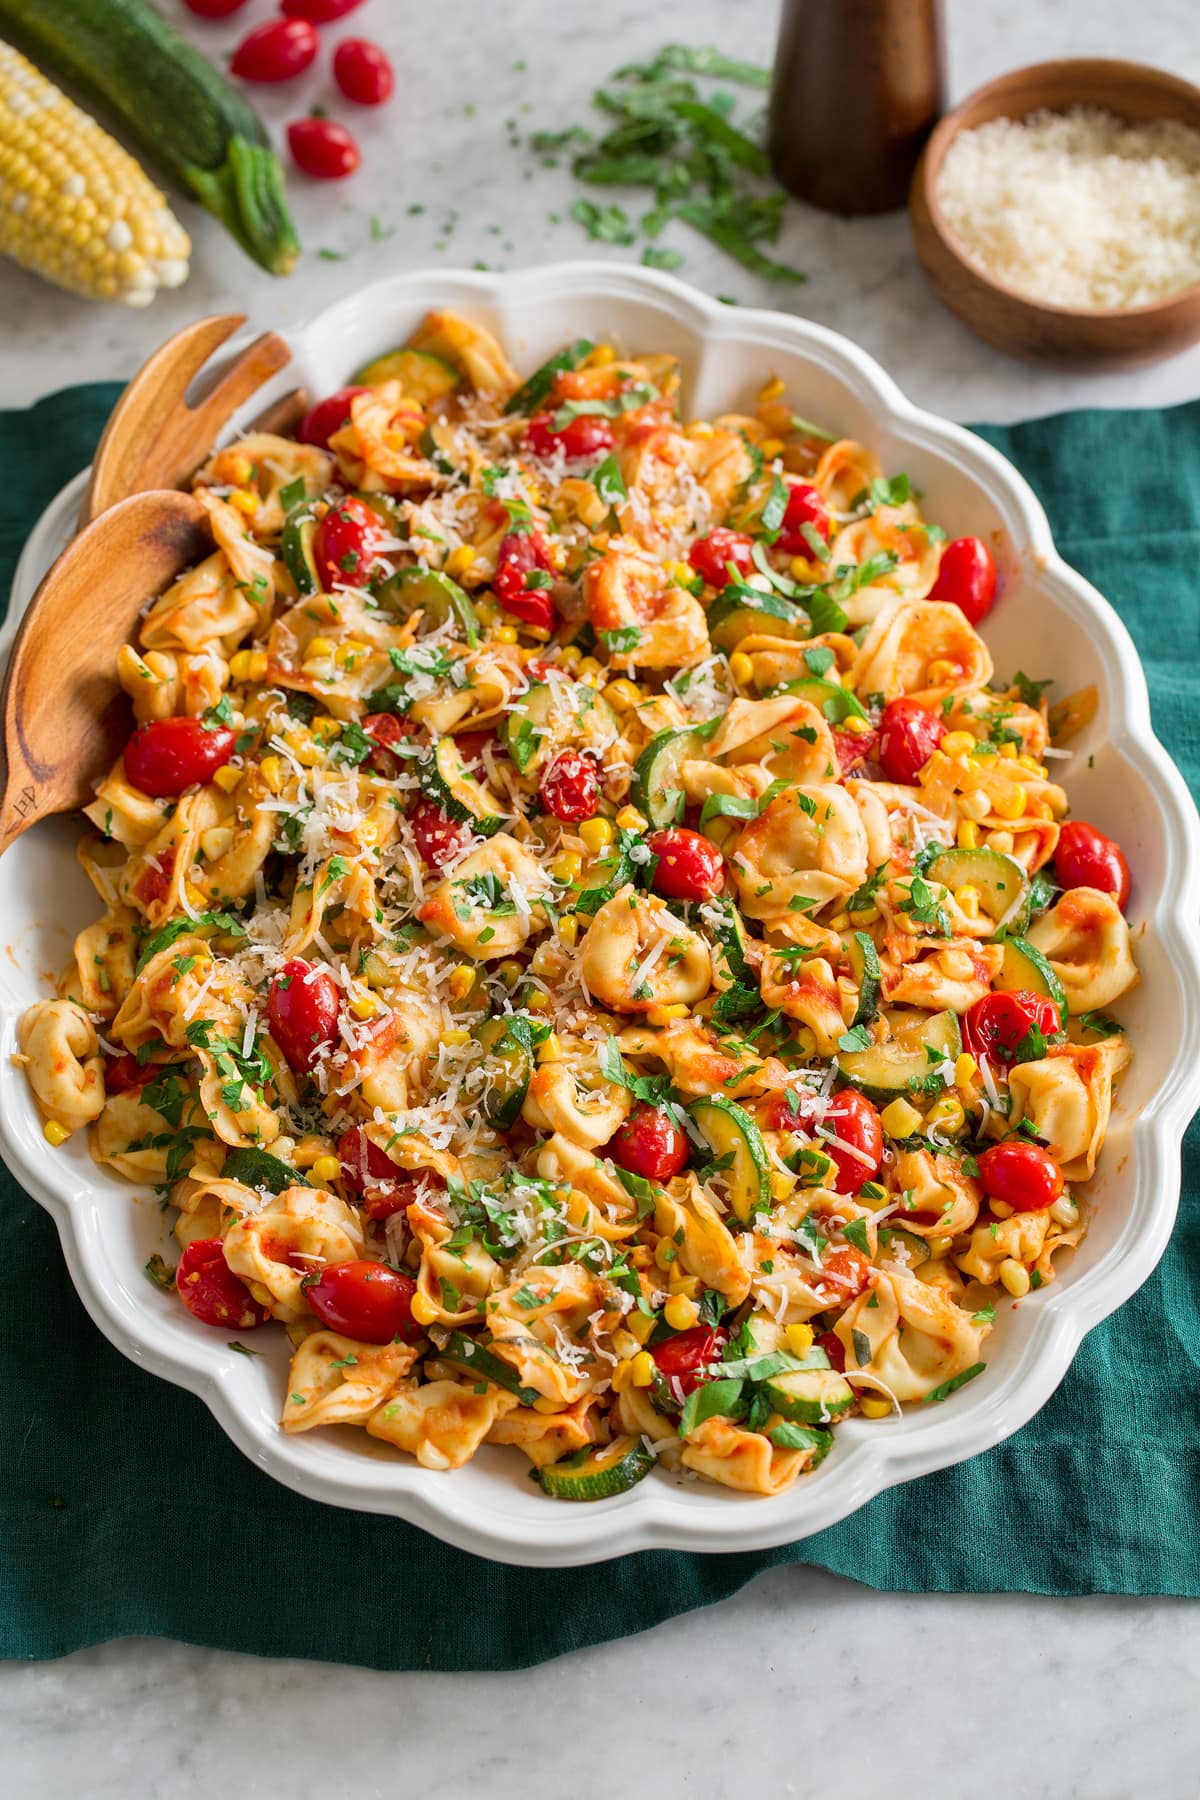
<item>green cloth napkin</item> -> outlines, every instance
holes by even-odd
[[[198,1399],[135,1368],[98,1334],[72,1290],[51,1221],[4,1172],[0,1211],[0,1332],[8,1377],[0,1391],[0,1655],[44,1658],[125,1634],[155,1634],[211,1646],[399,1669],[511,1669],[636,1631],[734,1592],[761,1570],[786,1562],[815,1563],[883,1590],[1200,1595],[1200,1133],[1194,1125],[1186,1142],[1182,1218],[1158,1272],[1129,1304],[1087,1338],[1069,1374],[1048,1405],[1007,1443],[962,1465],[885,1493],[841,1525],[772,1552],[724,1556],[648,1552],[591,1569],[534,1572],[478,1560],[392,1519],[331,1510],[276,1485],[233,1448]],[[1192,588],[1200,558],[1200,403],[1162,413],[1084,412],[981,433],[1019,465],[1041,496],[1062,552],[1109,596],[1133,632],[1149,676],[1156,729],[1191,781],[1200,773],[1200,611]],[[117,388],[106,384],[57,393],[28,411],[0,413],[0,592],[27,530],[59,485],[87,461]]]

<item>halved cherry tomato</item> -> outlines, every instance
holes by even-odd
[[[970,623],[977,624],[988,614],[994,602],[996,589],[996,566],[989,548],[978,537],[967,537],[951,541],[943,549],[937,577],[928,597],[933,600],[956,603]]]
[[[470,832],[466,826],[450,819],[433,801],[420,800],[411,807],[408,815],[418,851],[424,861],[436,868],[440,868],[457,856],[469,840]]]
[[[1113,894],[1122,910],[1128,902],[1131,880],[1128,863],[1118,843],[1084,821],[1071,819],[1062,826],[1054,857],[1055,874],[1064,888],[1088,887]]]
[[[798,554],[808,557],[813,554],[813,549],[802,529],[806,524],[827,546],[831,536],[831,524],[829,512],[825,502],[817,489],[805,481],[788,481],[789,495],[777,543],[777,547],[789,554]]]
[[[285,18],[267,22],[251,30],[236,48],[229,67],[234,75],[251,82],[269,84],[290,80],[304,72],[316,58],[320,43],[319,35],[312,23],[305,19]]]
[[[364,0],[282,0],[280,10],[286,17],[306,20],[316,24],[336,22],[362,5]]]
[[[455,744],[465,764],[470,771],[477,774],[483,772],[486,768],[484,752],[490,745],[496,754],[502,753],[499,739],[494,731],[484,728],[455,734]]]
[[[126,1054],[105,1059],[104,1082],[106,1094],[111,1095],[140,1087],[155,1079],[162,1066],[161,1062],[148,1061],[140,1062],[134,1054]]]
[[[387,102],[394,90],[394,75],[390,59],[378,45],[363,38],[347,38],[338,45],[333,61],[333,70],[336,83],[347,99],[364,106],[374,106]]]
[[[859,734],[848,731],[843,728],[834,728],[831,733],[839,766],[839,773],[844,775],[852,768],[866,761],[868,757],[877,755],[878,734],[874,731]]]
[[[718,847],[700,833],[684,827],[671,827],[653,832],[645,841],[657,861],[651,884],[655,892],[663,897],[697,902],[712,898],[721,892],[724,882],[724,860]]]
[[[942,717],[918,701],[906,697],[893,700],[885,708],[879,728],[877,756],[887,779],[898,784],[914,785],[920,772],[946,733],[946,724]]]
[[[687,1164],[689,1149],[687,1136],[666,1109],[639,1102],[623,1122],[606,1147],[606,1154],[623,1168],[648,1180],[667,1181],[680,1173]]]
[[[878,1111],[869,1099],[853,1088],[843,1088],[823,1103],[809,1090],[800,1086],[776,1097],[767,1114],[768,1129],[816,1134],[821,1150],[831,1158],[834,1168],[829,1184],[839,1194],[857,1194],[865,1183],[875,1179],[883,1162],[883,1133]],[[821,1132],[832,1134],[848,1149],[829,1142],[815,1130],[819,1122]]]
[[[964,1043],[969,1052],[976,1057],[986,1057],[991,1063],[1006,1066],[1012,1063],[1033,1026],[1048,1038],[1060,1035],[1063,1029],[1057,1006],[1051,999],[1022,990],[987,994],[970,1007],[963,1020]]]
[[[649,1348],[659,1372],[669,1381],[678,1382],[680,1391],[686,1396],[708,1379],[707,1366],[716,1362],[729,1335],[724,1328],[698,1324]]]
[[[338,582],[364,588],[379,565],[378,543],[385,533],[379,516],[362,500],[351,494],[326,511],[318,524],[313,543],[318,575],[324,589],[331,590]]]
[[[718,527],[705,536],[694,541],[688,553],[689,564],[709,586],[720,589],[726,586],[729,579],[727,565],[732,564],[739,574],[748,574],[753,568],[753,541],[748,535],[723,527]]]
[[[202,1323],[213,1327],[242,1331],[255,1328],[269,1317],[268,1311],[254,1300],[245,1284],[226,1264],[222,1239],[196,1239],[184,1249],[176,1273],[176,1289],[186,1309]]]
[[[361,1196],[371,1188],[389,1188],[410,1172],[401,1170],[389,1155],[369,1138],[361,1126],[351,1126],[342,1133],[337,1142],[336,1151],[342,1167],[342,1178],[352,1191]]]
[[[816,1346],[824,1350],[829,1360],[830,1367],[838,1373],[845,1373],[845,1346],[833,1331],[828,1331],[818,1335],[815,1341]]]
[[[271,1033],[293,1072],[306,1072],[312,1068],[326,1049],[337,1041],[340,992],[329,971],[297,957],[286,962],[272,980],[268,994],[268,1016]]]
[[[175,716],[140,725],[127,744],[124,753],[125,774],[132,785],[153,798],[177,796],[190,786],[209,781],[216,770],[226,764],[234,754],[237,733],[222,725],[211,725],[199,719]]]
[[[332,435],[344,427],[350,421],[352,400],[370,390],[360,386],[348,386],[339,389],[315,404],[305,416],[296,433],[300,442],[326,449]]]
[[[355,173],[361,165],[361,152],[355,139],[348,129],[334,121],[323,118],[310,117],[290,123],[287,128],[288,143],[294,161],[304,173],[317,180],[341,180]]]
[[[840,1301],[854,1298],[869,1285],[871,1265],[868,1257],[851,1245],[837,1245],[824,1254],[815,1284],[816,1289],[824,1295],[833,1290],[832,1298]]]
[[[366,1259],[325,1265],[318,1281],[304,1288],[305,1297],[323,1324],[330,1330],[366,1343],[417,1342],[423,1335],[423,1328],[412,1316],[412,1300],[416,1292],[416,1280],[382,1263]]]
[[[366,762],[371,770],[385,779],[395,780],[404,766],[404,759],[393,753],[393,747],[407,740],[412,734],[412,730],[403,717],[390,713],[373,713],[363,717],[361,728],[365,735],[371,738],[375,746],[367,755]]]
[[[511,615],[541,629],[552,630],[555,620],[555,610],[549,590],[535,582],[533,587],[526,586],[528,577],[538,572],[551,574],[549,551],[539,533],[531,532],[508,533],[502,540],[497,555],[497,571],[492,585],[503,609]]]
[[[539,785],[539,796],[545,810],[564,822],[575,823],[594,817],[598,806],[600,787],[598,771],[593,758],[573,750],[566,750],[557,755],[542,776]]]
[[[554,413],[543,413],[530,420],[525,439],[526,448],[535,456],[546,457],[560,451],[570,459],[584,458],[612,448],[614,435],[611,423],[601,416],[579,415],[558,430],[553,427]]]
[[[229,17],[245,4],[247,0],[184,0],[185,5],[195,16],[211,20]]]
[[[1038,1145],[1017,1139],[1013,1139],[992,1146],[978,1156],[979,1178],[987,1195],[1000,1201],[1018,1212],[1047,1209],[1060,1197],[1064,1189],[1064,1179],[1061,1169],[1047,1150]]]

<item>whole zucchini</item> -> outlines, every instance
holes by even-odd
[[[282,170],[258,115],[209,60],[181,36],[147,0],[0,0],[0,34],[90,107],[108,118],[168,180],[192,195],[217,216],[253,259],[275,275],[290,272],[300,248],[286,203]]]

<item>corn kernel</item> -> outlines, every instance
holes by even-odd
[[[978,827],[974,821],[968,819],[959,823],[956,832],[956,843],[959,848],[974,849],[978,847],[979,841]]]
[[[761,451],[765,459],[769,462],[782,455],[785,448],[783,441],[778,438],[772,437],[763,440],[760,446]]]
[[[958,796],[958,811],[968,819],[977,823],[983,820],[990,810],[990,803],[985,792],[978,790]]]
[[[338,1179],[341,1173],[341,1163],[337,1156],[327,1154],[319,1157],[311,1166],[311,1173],[318,1183],[325,1184]]]
[[[1016,784],[1010,791],[996,799],[994,804],[997,815],[1007,820],[1015,820],[1021,818],[1026,811],[1027,799],[1026,789],[1020,784]]]
[[[792,558],[789,565],[789,570],[793,579],[799,582],[810,582],[819,578],[821,572],[819,564],[807,557],[797,555]]]
[[[317,1160],[328,1153],[328,1144],[326,1139],[311,1133],[295,1143],[292,1153],[292,1160],[297,1169],[311,1169]]]
[[[947,733],[941,740],[940,747],[944,754],[951,756],[969,756],[977,742],[973,734],[964,730],[956,730]]]
[[[361,1021],[367,1020],[375,1016],[379,1009],[378,1003],[373,995],[368,993],[355,996],[349,1003],[349,1010],[354,1018]]]
[[[891,1416],[893,1408],[890,1401],[883,1397],[862,1398],[860,1405],[860,1411],[862,1416],[867,1419],[876,1420]]]
[[[558,934],[560,942],[569,948],[575,947],[578,936],[578,917],[574,914],[567,914],[560,917],[558,924]]]
[[[640,1347],[639,1343],[627,1330],[617,1329],[611,1335],[610,1341],[613,1352],[627,1364],[638,1351]],[[614,1386],[618,1385],[614,1376]]]
[[[329,659],[334,656],[336,647],[331,639],[319,635],[313,637],[309,642],[304,652],[304,661]]]
[[[591,367],[603,367],[611,365],[616,359],[616,352],[613,346],[607,343],[603,343],[596,346],[590,353],[586,360]]]
[[[1035,757],[1027,753],[1019,753],[1016,758],[1019,766],[1035,774],[1041,773],[1040,766]]]
[[[577,645],[571,644],[566,646],[560,651],[558,660],[560,665],[566,669],[573,670],[578,666],[582,658],[582,653]]]
[[[505,986],[511,988],[521,979],[524,973],[523,965],[515,959],[507,959],[497,965],[496,974]]]
[[[773,1171],[770,1176],[770,1188],[773,1199],[778,1200],[784,1200],[792,1193],[796,1185],[796,1178],[790,1174],[786,1174],[782,1171]]]
[[[67,1141],[71,1135],[70,1131],[58,1121],[51,1119],[46,1121],[43,1127],[43,1135],[46,1141],[54,1147],[59,1147]]]
[[[592,855],[598,855],[612,843],[615,835],[613,823],[607,818],[600,815],[581,823],[578,834],[585,846]]]
[[[632,1360],[632,1382],[635,1387],[643,1388],[648,1387],[652,1384],[655,1374],[655,1361],[649,1352],[641,1349]]]
[[[578,679],[595,685],[607,672],[597,659],[586,655],[580,659],[575,672]]]
[[[1003,854],[1010,854],[1013,848],[1013,835],[1010,831],[996,829],[988,833],[988,847],[993,849]]]
[[[665,1272],[672,1272],[677,1261],[677,1247],[670,1238],[664,1237],[659,1240],[655,1247],[654,1254],[654,1260],[657,1267]]]
[[[675,560],[669,566],[669,571],[677,582],[689,587],[695,578],[696,571],[687,563],[680,560]]]
[[[627,712],[640,703],[642,696],[641,692],[634,682],[626,678],[619,678],[607,685],[603,692],[603,698],[617,713]]]
[[[960,1101],[954,1095],[943,1095],[933,1105],[926,1116],[926,1125],[944,1135],[954,1135],[962,1129],[965,1121],[965,1113]]]
[[[260,499],[257,493],[244,489],[237,489],[228,496],[231,506],[246,517],[251,517],[259,510]]]
[[[611,1381],[613,1393],[620,1394],[624,1392],[632,1385],[632,1355],[626,1355],[620,1360],[612,1372]],[[615,1350],[618,1339],[626,1334],[620,1333],[614,1333],[612,1341]]]
[[[259,770],[268,789],[274,794],[280,794],[285,783],[286,772],[284,762],[278,755],[272,755],[263,759]]]
[[[664,1308],[664,1316],[667,1323],[673,1330],[685,1330],[696,1324],[699,1318],[699,1308],[694,1301],[682,1295],[675,1295],[668,1299]]]
[[[1015,744],[1009,742],[1001,745],[999,753],[1002,758],[1015,761],[1017,757],[1017,750]]]
[[[537,1053],[537,1061],[541,1064],[559,1063],[562,1059],[562,1048],[561,1043],[556,1033],[551,1031],[538,1048]]]
[[[268,655],[262,650],[238,650],[230,660],[231,677],[236,681],[241,682],[261,680],[266,676],[268,665]]]
[[[640,1344],[644,1344],[652,1334],[657,1324],[657,1319],[655,1315],[635,1310],[628,1315],[625,1322],[628,1330]]]
[[[954,891],[955,902],[966,918],[970,920],[977,920],[980,915],[980,892],[974,885],[965,884]]]
[[[784,1340],[788,1350],[794,1355],[805,1356],[812,1348],[814,1340],[814,1332],[809,1324],[794,1323],[785,1327]]]
[[[480,625],[488,629],[501,618],[500,608],[488,598],[475,598],[473,602]]]
[[[422,1293],[418,1291],[412,1297],[410,1304],[410,1312],[417,1322],[423,1325],[428,1325],[434,1322],[439,1316],[437,1307]]]
[[[870,721],[857,715],[850,715],[843,723],[842,729],[851,735],[858,736],[865,736],[871,734],[872,728]]]
[[[963,1052],[955,1059],[955,1085],[960,1086],[967,1086],[978,1074],[978,1065],[973,1055],[968,1052]]]
[[[698,1300],[702,1284],[696,1276],[688,1275],[679,1275],[670,1279],[668,1286],[671,1295],[680,1295],[690,1300]]]
[[[749,686],[753,680],[753,664],[748,654],[736,650],[730,657],[729,664],[730,675],[739,686]]]
[[[710,422],[703,420],[690,422],[687,428],[688,434],[696,439],[706,439],[715,436],[714,427]]]
[[[524,1003],[526,1010],[536,1012],[544,1012],[550,1010],[552,1004],[550,995],[540,989],[534,989]]]
[[[570,883],[578,876],[582,867],[582,858],[577,852],[561,851],[553,858],[550,865],[552,875],[557,883]]]
[[[648,1024],[655,1028],[665,1027],[673,1020],[686,1019],[690,1013],[690,1007],[685,1003],[680,1002],[663,1005],[652,1005],[647,1008],[646,1018]]]
[[[640,832],[645,830],[648,822],[644,815],[636,808],[631,805],[627,805],[620,810],[616,816],[616,824],[623,829],[633,831]]]
[[[496,641],[502,644],[511,645],[518,642],[518,629],[514,626],[506,625],[498,628],[494,634]]]
[[[1005,1220],[1013,1216],[1013,1208],[1006,1203],[993,1198],[988,1201],[992,1212],[999,1218]]]
[[[999,1278],[1006,1291],[1015,1298],[1024,1297],[1030,1290],[1031,1282],[1029,1273],[1021,1263],[1012,1258],[1004,1260],[999,1269]]]
[[[886,1133],[894,1139],[902,1139],[913,1135],[920,1130],[922,1123],[922,1116],[909,1102],[901,1097],[897,1097],[884,1108],[881,1114],[881,1122]]]
[[[207,897],[193,882],[187,881],[184,885],[184,894],[189,904],[195,909],[199,910],[207,904]]]
[[[455,968],[450,975],[448,986],[452,998],[458,1000],[465,999],[472,989],[475,982],[475,970],[468,965],[464,964]]]
[[[946,1234],[937,1234],[927,1239],[927,1246],[930,1256],[936,1258],[944,1257],[950,1249],[953,1241],[951,1236]]]
[[[786,391],[786,384],[782,378],[774,377],[758,392],[758,403],[763,404],[782,397]]]
[[[928,665],[927,678],[930,685],[942,685],[953,682],[959,677],[960,671],[957,665],[945,659],[936,659]]]
[[[454,578],[466,573],[472,566],[476,560],[476,552],[473,546],[463,545],[452,551],[445,564],[445,573]]]
[[[242,779],[244,770],[227,764],[213,772],[213,782],[223,791],[229,793],[234,791]]]
[[[343,723],[331,715],[325,714],[314,717],[310,727],[313,737],[322,744],[326,745],[340,737],[343,730]]]
[[[296,728],[285,732],[283,736],[284,741],[297,761],[306,766],[314,766],[322,761],[322,751],[307,729]]]

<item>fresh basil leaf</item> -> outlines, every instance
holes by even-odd
[[[983,1372],[986,1367],[985,1363],[981,1361],[970,1367],[933,1390],[925,1397],[926,1403],[941,1403],[960,1388]]]
[[[708,1419],[715,1416],[733,1417],[740,1402],[743,1384],[740,1379],[721,1378],[705,1382],[688,1395],[679,1423],[679,1435],[686,1438]]]

